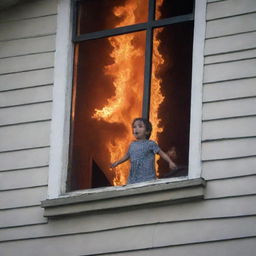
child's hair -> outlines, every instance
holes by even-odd
[[[132,127],[136,121],[142,121],[144,123],[146,130],[146,139],[148,140],[150,138],[152,130],[152,126],[151,122],[147,119],[143,118],[139,117],[141,118],[135,118],[132,123]]]

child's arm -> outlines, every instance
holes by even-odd
[[[177,168],[176,164],[172,161],[168,155],[160,149],[159,153],[158,153],[164,160],[168,162],[170,170],[171,168],[172,170]]]
[[[111,164],[111,168],[113,168],[126,161],[130,158],[129,155],[128,151],[121,159]]]

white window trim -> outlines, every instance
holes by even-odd
[[[53,99],[51,130],[51,134],[50,138],[51,144],[49,166],[48,189],[48,199],[58,198],[65,193],[68,164],[70,125],[70,116],[72,88],[73,48],[72,39],[71,0],[58,0],[57,31],[54,76]],[[195,179],[201,177],[201,133],[202,111],[202,95],[203,73],[204,47],[206,20],[206,0],[195,0],[194,42],[193,50],[192,83],[191,106],[190,136],[189,171],[188,177],[183,179]],[[169,178],[166,182],[181,180],[183,178]],[[96,191],[105,191],[103,188]]]

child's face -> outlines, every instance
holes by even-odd
[[[134,122],[133,127],[133,133],[136,139],[138,140],[142,140],[146,139],[146,128],[144,122],[140,120],[138,120]]]

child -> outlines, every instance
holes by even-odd
[[[128,152],[119,160],[113,163],[110,167],[115,167],[124,162],[130,159],[131,165],[130,172],[128,180],[128,184],[152,180],[156,179],[155,168],[155,154],[159,154],[162,158],[168,162],[170,169],[177,169],[175,164],[166,153],[163,152],[153,140],[149,140],[152,130],[152,126],[150,122],[146,119],[142,118],[135,118],[132,124],[133,133],[136,139],[130,144]]]

